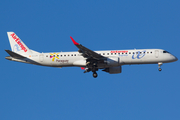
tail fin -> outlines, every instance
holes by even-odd
[[[16,53],[21,54],[29,54],[33,52],[23,43],[23,41],[13,32],[7,32],[7,33],[11,47],[11,50]]]

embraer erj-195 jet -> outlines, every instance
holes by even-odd
[[[44,53],[40,53],[33,50],[29,49],[17,35],[13,32],[7,32],[12,51],[8,50],[4,50],[11,56],[5,57],[5,58],[9,60],[26,63],[45,66],[56,67],[74,67],[72,66],[80,67],[84,69],[84,73],[92,71],[93,73],[93,77],[96,78],[97,76],[97,71],[100,69],[111,74],[121,73],[122,69],[121,67],[122,65],[143,64],[158,64],[159,70],[159,71],[163,70],[160,68],[163,63],[167,63],[177,61],[178,59],[167,51],[160,49],[145,49],[123,50],[115,50],[97,51],[93,51],[76,42],[72,37],[70,37],[75,46],[79,49],[78,52],[60,52]]]

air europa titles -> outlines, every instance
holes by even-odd
[[[127,53],[129,51],[112,51],[109,53]]]
[[[27,50],[21,42],[19,38],[17,37],[15,33],[11,34],[12,37],[15,41],[21,48],[21,50],[24,50],[24,52],[27,52]]]

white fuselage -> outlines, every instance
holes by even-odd
[[[117,66],[135,64],[148,64],[165,63],[172,62],[177,60],[177,58],[171,54],[161,49],[135,49],[133,50],[119,50],[99,51],[94,51],[97,53],[110,59],[111,60],[115,61],[110,64],[106,63],[108,64],[103,63],[98,65],[98,68],[114,67]],[[54,52],[52,53],[39,53],[26,56],[28,58],[24,58],[24,62],[41,65],[45,66],[60,67],[71,67],[69,66],[85,67],[86,65],[86,58],[83,57],[81,53],[77,52]]]

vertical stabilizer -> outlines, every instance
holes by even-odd
[[[11,48],[12,51],[19,54],[30,54],[31,52],[31,51],[23,42],[14,32],[7,32],[7,33],[9,40]]]

